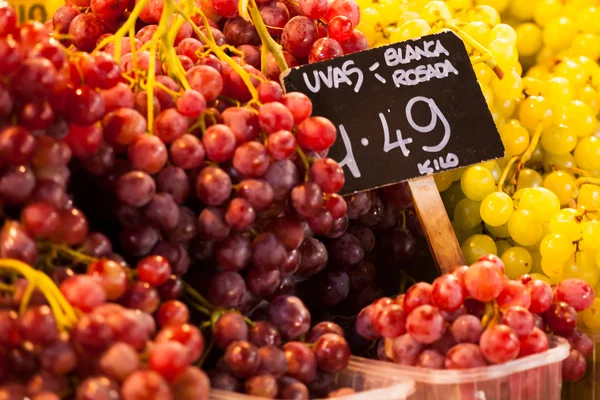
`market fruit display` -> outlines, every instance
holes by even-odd
[[[438,347],[441,336],[449,337],[456,319],[482,327],[482,337],[468,340],[467,360],[481,366],[544,351],[546,334],[563,335],[573,344],[563,378],[576,381],[583,373],[590,339],[574,330],[577,312],[588,327],[597,324],[595,229],[595,115],[599,106],[595,88],[597,64],[577,54],[546,71],[560,78],[550,94],[538,92],[542,75],[521,78],[519,37],[492,6],[463,2],[413,1],[373,3],[344,0],[269,1],[69,0],[44,24],[33,21],[18,23],[14,8],[0,3],[0,268],[3,274],[0,319],[0,397],[36,399],[208,399],[211,387],[266,398],[301,399],[345,396],[353,389],[336,386],[334,377],[354,355],[371,355],[377,338],[379,358],[402,363],[403,341],[415,341],[422,367],[461,368],[452,354]],[[469,264],[429,285],[414,278],[431,280],[435,273],[406,183],[345,197],[338,194],[344,183],[344,171],[326,152],[336,139],[336,126],[313,110],[310,100],[302,93],[285,93],[277,80],[283,70],[446,29],[456,31],[472,54],[475,71],[507,149],[507,158],[435,176]],[[562,170],[560,164],[564,145],[574,161]],[[447,287],[461,288],[462,297],[448,297]],[[476,277],[480,273],[493,279],[484,288]],[[581,84],[565,95],[565,80]],[[578,197],[560,185],[570,181]],[[550,173],[542,178],[540,164]],[[532,318],[537,328],[527,329]]]

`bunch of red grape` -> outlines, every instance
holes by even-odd
[[[1,398],[30,398],[38,400],[55,400],[66,394],[77,399],[116,398],[129,399],[208,399],[210,388],[209,378],[202,370],[192,364],[198,361],[204,350],[204,338],[199,329],[189,323],[188,307],[175,299],[159,304],[159,297],[155,289],[158,275],[168,278],[170,274],[170,265],[162,256],[152,256],[141,260],[139,267],[139,280],[128,281],[125,268],[117,263],[106,258],[88,264],[87,273],[76,274],[70,269],[57,269],[53,275],[54,283],[59,286],[61,295],[49,294],[43,290],[28,293],[28,281],[16,280],[11,298],[5,298],[5,307],[0,313],[0,380],[3,384],[0,388]],[[68,330],[63,330],[62,320],[55,314],[54,301],[67,300],[66,309],[74,308],[77,314]]]
[[[246,392],[286,398],[308,398],[309,394],[329,395],[335,388],[332,374],[346,367],[350,352],[340,327],[321,322],[310,331],[311,315],[299,299],[281,294],[292,293],[298,277],[305,279],[321,272],[329,262],[324,243],[312,235],[348,240],[343,235],[348,225],[345,200],[336,194],[344,184],[343,170],[325,154],[336,138],[336,128],[325,118],[313,116],[310,100],[300,93],[286,93],[253,65],[247,45],[231,46],[238,22],[198,28],[193,21],[183,21],[173,38],[178,61],[164,61],[169,41],[161,42],[155,52],[152,45],[160,33],[163,3],[149,2],[141,9],[140,22],[127,18],[136,5],[112,1],[65,4],[55,15],[49,27],[31,21],[17,27],[14,9],[0,6],[0,203],[4,225],[0,234],[0,261],[18,259],[50,275],[52,282],[34,283],[27,269],[17,269],[26,279],[3,281],[13,294],[4,300],[7,307],[0,336],[1,357],[0,394],[46,399],[70,390],[76,398],[170,399],[207,398],[210,385],[204,372],[190,364],[205,361],[203,335],[225,352],[217,369],[228,383],[243,378]],[[371,210],[371,194],[355,196],[350,202],[356,218]],[[206,295],[208,301],[180,279],[191,266],[209,279],[188,279]],[[265,305],[270,323],[245,321],[238,311],[257,314]],[[289,342],[256,342],[260,326]],[[55,312],[57,300],[74,316],[68,321]],[[133,20],[132,37],[118,38],[119,31]],[[343,257],[343,245],[337,245],[336,258]],[[235,358],[248,349],[250,359]],[[205,335],[189,319],[199,320]],[[212,44],[213,55],[202,52]],[[298,341],[306,332],[308,344]]]
[[[573,381],[583,378],[586,366],[585,359],[593,350],[593,343],[589,337],[577,330],[577,313],[589,307],[594,300],[594,291],[585,281],[577,279],[565,280],[554,288],[544,282],[525,275],[518,280],[510,280],[504,276],[504,265],[498,257],[490,255],[483,257],[473,265],[460,267],[450,274],[439,277],[431,284],[421,282],[414,285],[405,293],[395,298],[381,298],[362,310],[356,321],[356,328],[360,335],[369,340],[380,340],[378,347],[378,358],[400,364],[436,369],[467,369],[502,363],[518,358],[547,351],[549,347],[548,335],[552,334],[565,337],[571,344],[570,356],[563,362],[563,379]]]
[[[249,326],[240,314],[233,312],[224,313],[215,323],[213,333],[216,347],[224,351],[224,355],[217,363],[217,368],[209,373],[213,387],[227,391],[244,392],[261,398],[306,399],[310,395],[318,397],[335,397],[335,391],[343,389],[345,394],[349,389],[336,387],[333,374],[347,367],[350,356],[350,349],[345,339],[343,329],[332,322],[322,322],[310,329],[310,314],[300,299],[293,296],[280,296],[269,304],[267,320],[254,322]],[[299,341],[299,337],[306,335],[306,343]]]

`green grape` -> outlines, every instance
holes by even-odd
[[[475,12],[475,19],[482,21],[492,27],[498,25],[500,22],[500,16],[497,10],[492,7],[488,5],[479,5],[474,8]]]
[[[558,211],[560,210],[560,202],[557,196],[551,191],[542,187],[535,188],[528,188],[524,190],[519,201],[519,208],[529,210],[537,221],[543,223],[549,221],[552,216]]]
[[[485,85],[489,83],[491,79],[494,74],[487,64],[483,63],[479,63],[472,66],[475,72],[477,79],[481,85]]]
[[[591,249],[597,249],[600,245],[600,221],[596,220],[591,220],[582,223],[582,236],[583,240],[587,243],[587,247]]]
[[[473,21],[465,24],[461,29],[476,41],[485,46],[489,41],[488,41],[490,30],[488,25],[481,21]]]
[[[530,273],[531,278],[537,280],[541,280],[551,285],[555,283],[546,276],[541,273]]]
[[[421,13],[422,18],[428,22],[429,24],[433,24],[441,20],[448,23],[452,21],[453,17],[452,13],[450,9],[447,4],[442,1],[429,1],[423,9]]]
[[[510,100],[518,98],[522,94],[523,87],[520,75],[514,71],[508,71],[501,80],[496,77],[492,77],[491,82],[491,88],[497,97],[503,100]]]
[[[452,184],[452,175],[450,171],[445,171],[447,172],[442,172],[434,175],[434,180],[436,184],[436,186],[439,192],[443,192],[447,190]]]
[[[541,79],[537,77],[529,76],[525,76],[522,80],[523,85],[523,89],[527,96],[540,96],[545,86],[545,82]]]
[[[536,24],[528,22],[519,25],[516,29],[515,32],[517,36],[517,40],[516,44],[519,55],[525,57],[534,55],[541,49],[542,37],[542,32]]]
[[[589,77],[579,63],[571,59],[565,58],[554,67],[554,72],[557,76],[561,76],[567,78],[572,83],[576,86],[584,85]]]
[[[588,105],[594,114],[597,115],[600,110],[600,93],[590,85],[586,85],[579,88],[577,94],[577,98],[581,101]]]
[[[447,0],[446,3],[451,9],[456,10],[464,10],[473,6],[473,4],[472,0]]]
[[[540,0],[535,7],[533,16],[536,23],[540,26],[545,26],[548,22],[557,17],[560,17],[563,13],[563,6],[561,0]]]
[[[461,178],[461,187],[465,195],[470,199],[476,201],[481,201],[489,194],[495,191],[496,188],[494,178],[491,172],[487,168],[479,166],[472,166],[465,170]]]
[[[510,196],[503,192],[492,192],[481,202],[480,209],[480,214],[483,222],[491,226],[497,227],[507,223],[513,211],[514,205]]]
[[[522,189],[540,187],[543,183],[543,179],[541,175],[536,171],[530,168],[525,168],[521,170],[521,171],[517,180],[517,189],[518,191]]]
[[[600,34],[600,26],[597,21],[600,21],[600,8],[596,6],[590,6],[584,9],[578,9],[577,11],[575,23],[576,23],[578,29],[586,33],[595,34]]]
[[[504,39],[510,42],[511,44],[516,45],[517,41],[517,35],[513,27],[507,24],[501,23],[492,28],[490,34],[491,40],[498,39]]]
[[[564,208],[553,215],[550,221],[550,227],[553,232],[564,236],[571,241],[579,240],[582,236],[582,229],[581,225],[576,218],[578,215],[577,210],[570,208]]]
[[[412,20],[421,19],[421,17],[419,13],[413,12],[404,12],[399,16],[397,21],[397,25],[400,26],[405,23]],[[361,20],[362,18],[362,10],[361,12]]]
[[[519,109],[519,119],[524,126],[532,132],[536,130],[537,126],[541,123],[543,128],[548,128],[553,124],[555,119],[553,106],[548,100],[541,96],[531,96],[523,100]]]
[[[386,26],[396,23],[401,15],[401,11],[396,0],[380,0],[373,5],[379,9],[381,17],[381,25]],[[361,13],[361,21],[362,19],[362,11]]]
[[[600,169],[600,139],[593,136],[581,138],[574,151],[574,156],[576,164],[581,168],[588,170],[593,170]]]
[[[550,70],[548,66],[546,65],[542,65],[538,64],[533,66],[527,71],[526,76],[529,77],[536,78],[544,81],[551,78]]]
[[[590,307],[579,313],[581,319],[587,328],[593,331],[600,331],[600,297],[596,297]]]
[[[496,163],[496,161],[494,160],[489,160],[491,161],[487,161],[476,164],[474,165],[479,166],[485,168],[491,171],[494,167]]]
[[[518,61],[518,54],[516,48],[512,43],[505,39],[495,39],[489,43],[488,49],[492,54],[495,60],[498,64],[502,70],[507,71],[511,69],[514,64]]]
[[[561,108],[557,114],[558,122],[571,128],[572,128],[578,137],[584,137],[592,135],[595,131],[598,125],[598,121],[594,113],[590,107],[582,101],[575,100],[568,103]]]
[[[579,195],[577,201],[578,209],[582,211],[586,210],[591,211],[600,209],[600,186],[591,184],[585,184],[580,187],[579,191]]]
[[[540,143],[538,142],[533,151],[529,160],[530,165],[531,164],[538,164],[543,162],[544,155],[546,154]]]
[[[536,63],[541,64],[547,64],[545,65],[551,64],[553,60],[555,60],[559,57],[558,55],[559,51],[551,47],[547,46],[543,46],[541,50],[538,53],[535,58]],[[549,79],[551,76],[546,77]]]
[[[574,149],[577,144],[577,135],[574,129],[571,128],[564,125],[558,125],[542,132],[540,142],[544,150],[551,154],[558,155],[562,155],[570,153]]]
[[[596,34],[588,33],[580,33],[575,36],[569,50],[569,54],[574,56],[581,55],[585,56],[593,60],[600,58],[600,35]]]
[[[525,209],[518,209],[513,212],[508,222],[508,231],[515,242],[523,246],[529,246],[538,242],[542,236],[543,230],[542,224],[536,221],[532,212]]]
[[[393,33],[390,37],[390,42],[398,42],[421,37],[429,33],[431,28],[428,22],[422,19],[414,19],[406,22],[399,27],[397,31]]]
[[[458,168],[451,171],[452,172],[452,176],[453,182],[455,182],[459,181],[462,177],[462,175],[466,169],[466,167],[462,167],[464,168]]]
[[[453,214],[453,218],[457,225],[459,229],[463,230],[467,230],[472,229],[476,226],[481,224],[482,220],[480,214],[480,202],[473,201],[468,198],[464,198],[457,204]]]
[[[509,118],[513,115],[517,105],[518,99],[503,100],[495,97],[494,102],[495,106],[504,118]]]
[[[506,150],[506,154],[510,156],[514,156],[522,154],[527,148],[529,144],[530,138],[528,130],[522,126],[519,121],[514,119],[508,121],[499,128],[499,131]]]
[[[502,174],[502,170],[498,164],[496,162],[494,166],[490,171],[494,179],[494,183],[497,185]]]
[[[530,254],[532,258],[532,266],[530,272],[530,274],[535,273],[539,274],[543,274],[543,271],[541,267],[542,256],[541,255],[538,250],[538,252],[531,252]]]
[[[552,258],[546,257],[542,257],[541,263],[541,267],[545,275],[549,277],[552,282],[555,283],[562,277],[564,271],[564,267],[565,261],[557,260]]]
[[[360,22],[373,27],[381,26],[381,16],[380,11],[371,4],[369,7],[362,9],[360,13]]]
[[[530,272],[532,265],[532,258],[529,251],[521,247],[516,246],[510,248],[503,253],[501,257],[505,267],[505,275],[512,279],[516,279],[525,274]]]
[[[494,238],[506,239],[510,238],[510,234],[508,231],[508,223],[495,227],[486,224],[485,226],[488,233],[489,232]]]
[[[575,184],[575,180],[569,173],[559,170],[549,173],[544,179],[543,186],[554,193],[558,198],[561,206],[565,206],[569,204],[569,201],[577,196],[577,188]]]
[[[562,235],[554,233],[552,233],[545,236],[541,242],[539,248],[540,253],[542,257],[558,262],[563,263],[573,254],[574,247],[571,241],[566,237]]]
[[[593,287],[597,284],[600,279],[600,270],[596,261],[596,251],[580,251],[575,254],[573,258],[568,259],[564,266],[563,273],[560,279],[563,280],[573,278],[581,279],[585,281]]]
[[[553,155],[545,152],[543,160],[544,169],[549,170],[555,169],[557,168],[563,170],[570,170],[576,166],[575,159],[572,154],[557,155]]]
[[[461,249],[465,258],[465,262],[469,265],[474,263],[482,256],[488,254],[497,254],[497,250],[496,245],[492,238],[486,235],[481,234],[477,234],[469,237],[461,244]]]
[[[533,18],[537,2],[533,1],[513,0],[510,3],[508,10],[510,15],[512,15],[522,21],[529,20]]]
[[[556,109],[568,103],[574,99],[575,93],[575,88],[565,77],[553,77],[546,82],[542,90],[542,94],[554,107]]]
[[[491,7],[495,9],[499,13],[503,12],[508,6],[510,2],[510,0],[476,0],[476,4],[479,5],[486,5]]]
[[[376,30],[373,26],[367,24],[361,21],[356,28],[356,30],[360,31],[363,35],[364,34],[368,41],[370,47],[373,47],[377,41],[379,37],[379,36]]]
[[[504,254],[505,251],[512,247],[511,243],[506,240],[496,240],[495,242],[497,249],[498,255],[500,255]]]
[[[478,225],[474,228],[465,230],[457,228],[455,221],[452,221],[452,225],[454,229],[457,239],[458,243],[462,243],[468,238],[475,235],[482,234],[483,232],[482,225]]]
[[[543,40],[546,45],[559,50],[569,47],[577,33],[577,28],[574,21],[566,17],[559,17],[549,21],[544,28],[543,35]]]
[[[492,107],[494,103],[494,93],[491,87],[487,85],[482,85],[482,84],[478,82],[483,95],[486,101],[488,108]]]
[[[459,183],[453,183],[448,189],[441,194],[442,199],[445,208],[451,220],[454,218],[454,211],[457,205],[461,200],[465,198]]]

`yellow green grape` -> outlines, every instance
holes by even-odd
[[[525,274],[527,274],[531,271],[532,265],[532,258],[530,253],[522,247],[511,247],[502,254],[501,257],[505,267],[505,274],[511,279],[516,279]]]
[[[470,199],[476,201],[481,201],[489,194],[495,191],[495,181],[493,175],[487,168],[479,166],[472,166],[465,170],[461,178],[461,187],[465,195]]]
[[[487,235],[478,234],[469,237],[462,243],[461,248],[467,264],[471,264],[475,262],[482,256],[488,254],[497,254],[497,250],[495,242]]]
[[[514,206],[510,196],[503,192],[495,192],[490,194],[481,202],[480,209],[480,214],[483,221],[487,224],[495,227],[500,226],[508,222],[509,219],[512,214]]]

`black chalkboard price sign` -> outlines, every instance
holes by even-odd
[[[329,118],[338,127],[338,136],[328,155],[342,165],[346,174],[346,182],[341,194],[346,195],[504,156],[504,148],[478,83],[463,41],[452,32],[448,31],[394,44],[288,70],[283,76],[283,82],[287,91],[298,91],[307,95],[313,103],[314,114]]]
[[[338,127],[338,136],[328,156],[339,162],[345,171],[346,183],[340,194],[347,195],[408,180],[415,206],[433,254],[441,271],[448,272],[465,262],[432,177],[434,173],[474,164],[503,156],[504,148],[478,83],[467,52],[461,39],[452,32],[446,31],[413,40],[402,42],[288,70],[282,74],[282,81],[287,91],[300,91],[311,99],[315,114],[329,118]]]

